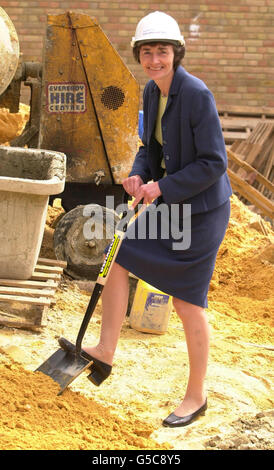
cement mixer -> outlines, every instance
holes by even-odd
[[[114,209],[121,203],[123,194],[122,181],[129,173],[138,145],[139,85],[110,42],[96,19],[81,13],[68,12],[56,15],[48,15],[44,41],[43,58],[41,62],[25,62],[19,55],[18,39],[14,26],[2,8],[0,8],[0,17],[1,37],[0,106],[9,108],[11,112],[18,112],[21,84],[30,86],[30,119],[21,135],[10,142],[10,146],[36,148],[63,152],[67,157],[66,180],[64,192],[51,198],[50,203],[57,197],[62,199],[62,205],[66,212],[55,228],[54,239],[54,246],[56,257],[67,262],[67,273],[74,278],[96,279],[103,260],[103,252],[113,235],[113,226],[108,230],[108,220],[119,220]],[[104,239],[87,239],[83,234],[83,227],[94,208],[96,213],[99,204],[103,211],[103,218],[96,222],[102,224]],[[113,196],[113,208],[106,207],[106,196]],[[88,211],[84,212],[88,204]]]
[[[18,66],[19,58],[19,42],[18,37],[16,31],[12,22],[4,10],[0,6],[0,71],[0,96],[5,91],[11,82],[15,75]]]

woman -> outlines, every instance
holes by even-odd
[[[143,18],[138,24],[132,43],[134,56],[141,65],[149,79],[144,91],[144,129],[141,146],[137,154],[129,177],[124,180],[123,185],[128,194],[134,196],[134,207],[142,200],[144,204],[163,203],[170,209],[173,204],[178,207],[180,231],[186,221],[183,207],[191,207],[191,239],[187,247],[183,244],[175,249],[170,213],[164,221],[169,223],[169,237],[161,237],[160,231],[163,220],[157,215],[157,236],[150,237],[146,228],[146,237],[138,237],[140,227],[149,225],[149,210],[145,211],[128,229],[127,237],[123,242],[102,295],[103,314],[100,340],[98,346],[85,348],[83,354],[94,361],[93,381],[99,385],[110,373],[114,355],[128,303],[128,271],[173,297],[173,305],[183,324],[189,356],[189,376],[187,388],[182,403],[162,422],[166,427],[186,426],[207,409],[207,398],[204,384],[208,360],[209,340],[209,331],[206,313],[208,288],[213,272],[217,253],[224,236],[229,219],[231,187],[226,173],[227,159],[221,127],[213,96],[202,81],[186,72],[180,64],[185,52],[184,43],[176,20],[162,12],[153,12]]]

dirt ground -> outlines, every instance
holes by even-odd
[[[188,375],[188,362],[184,331],[175,313],[171,314],[167,332],[161,336],[139,332],[131,328],[127,316],[124,323],[111,376],[99,387],[93,386],[87,379],[85,373],[81,374],[62,395],[57,396],[58,386],[49,377],[33,371],[58,348],[57,338],[61,335],[74,342],[92,291],[93,282],[74,281],[64,276],[57,290],[54,304],[48,309],[45,327],[37,332],[0,326],[0,407],[0,449],[58,449],[109,450],[172,449],[189,450],[244,449],[269,450],[273,448],[273,338],[273,232],[270,225],[252,212],[234,195],[231,199],[232,213],[227,233],[218,255],[215,273],[210,286],[208,314],[211,331],[211,351],[207,377],[208,409],[205,415],[185,428],[168,429],[161,426],[162,419],[175,409],[183,397]],[[53,224],[61,209],[58,205],[49,209],[41,252],[41,256],[54,258],[52,244]],[[100,331],[101,307],[100,300],[84,339],[84,345],[95,344]]]

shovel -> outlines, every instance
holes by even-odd
[[[93,361],[90,361],[81,355],[81,346],[83,338],[93,313],[100,297],[109,274],[119,250],[130,220],[138,211],[138,205],[135,210],[131,209],[124,210],[117,225],[115,233],[97,278],[95,286],[79,330],[74,351],[68,351],[61,348],[55,352],[42,364],[35,370],[41,372],[49,376],[60,385],[60,390],[58,394],[60,396],[70,383],[78,377],[81,373],[92,365]],[[124,199],[124,204],[128,203],[128,196],[125,192]]]

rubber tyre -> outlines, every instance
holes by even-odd
[[[105,248],[112,240],[115,226],[119,219],[117,213],[112,210],[96,204],[89,204],[86,206],[82,205],[78,206],[67,213],[63,216],[56,226],[54,234],[54,249],[56,258],[67,262],[67,267],[64,272],[75,279],[96,280],[103,262]],[[96,235],[94,232],[94,227],[96,227]]]

